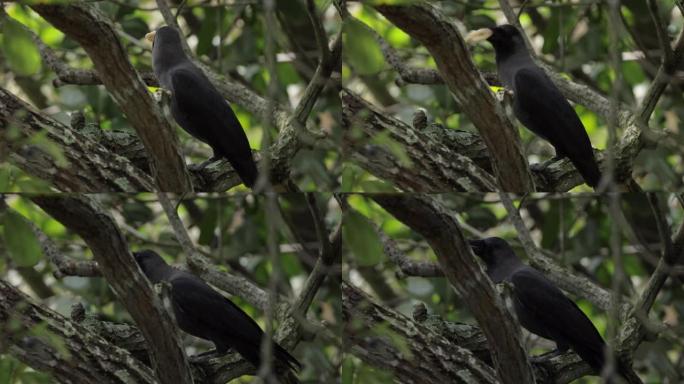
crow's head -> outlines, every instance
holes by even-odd
[[[508,243],[503,239],[496,237],[491,237],[489,238],[474,240],[470,240],[469,243],[474,253],[484,261],[488,266],[496,264],[510,258],[518,258]]]
[[[525,44],[522,36],[519,30],[515,26],[508,24],[497,26],[498,27],[478,29],[467,34],[465,38],[466,43],[473,44],[486,40],[492,44],[497,54],[510,53],[515,52],[520,49],[526,50]]]
[[[158,77],[162,73],[178,64],[188,60],[184,52],[179,31],[171,27],[165,26],[149,33],[144,38],[152,43],[152,54],[154,70]]]
[[[161,269],[167,265],[161,256],[155,252],[151,250],[141,250],[143,251],[133,252],[133,256],[143,272],[151,281],[153,276],[156,276],[156,272]],[[157,283],[154,280],[153,283]]]
[[[181,43],[180,36],[177,30],[171,27],[167,26],[163,26],[155,31],[150,32],[145,35],[145,39],[152,43],[154,48],[155,45],[176,45],[180,46]]]

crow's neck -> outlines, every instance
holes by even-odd
[[[499,77],[503,84],[506,88],[513,89],[515,72],[522,67],[536,66],[532,58],[526,49],[523,46],[522,49],[500,51],[496,51],[496,61]]]
[[[516,258],[510,258],[508,259],[502,260],[495,264],[487,266],[487,273],[491,280],[496,284],[506,280],[516,271],[520,268],[524,266],[520,260]]]
[[[180,45],[174,46],[167,45],[160,47],[160,54],[153,56],[153,66],[155,70],[157,76],[171,68],[188,60],[187,56],[185,54]]]
[[[162,281],[166,281],[171,275],[175,270],[170,266],[165,264],[163,265],[159,265],[146,271],[146,275],[152,284],[156,284]]]

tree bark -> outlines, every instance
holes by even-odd
[[[440,335],[394,311],[375,303],[364,293],[343,281],[342,286],[342,303],[343,319],[346,325],[345,333],[345,344],[355,355],[370,364],[391,371],[396,381],[403,383],[497,383],[495,372],[473,355],[471,351],[450,342]]]
[[[152,383],[156,381],[152,370],[133,357],[126,351],[112,344],[78,323],[67,319],[59,314],[36,303],[29,297],[0,278],[0,323],[17,325],[11,329],[5,328],[0,346],[8,347],[11,354],[26,364],[37,370],[48,373],[61,383],[81,383],[85,384],[100,383]]]

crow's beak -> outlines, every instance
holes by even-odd
[[[484,240],[469,240],[468,242],[472,249],[475,254],[475,255],[480,256],[484,252],[485,246]]]
[[[154,31],[147,33],[144,38],[151,43],[153,43],[155,38],[156,32],[157,31]]]
[[[484,28],[469,32],[465,37],[465,42],[468,44],[475,44],[479,42],[487,39],[492,36],[493,30],[489,28]]]

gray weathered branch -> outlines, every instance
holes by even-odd
[[[110,343],[77,322],[70,321],[59,314],[39,304],[19,290],[0,278],[0,324],[18,324],[11,331],[3,326],[0,348],[9,348],[9,353],[34,369],[48,373],[59,382],[68,383],[152,383],[156,381],[153,372],[141,362],[134,358],[126,351]],[[51,342],[46,332],[58,337],[61,343]],[[36,331],[46,325],[46,331]]]
[[[481,361],[475,358],[471,351],[451,342],[429,328],[414,322],[402,315],[384,306],[376,304],[365,294],[343,280],[342,285],[342,309],[345,326],[344,335],[350,352],[371,365],[392,371],[394,379],[400,383],[497,383],[495,372]],[[390,332],[400,337],[406,341],[404,348],[392,342],[393,338],[387,337]],[[378,327],[386,327],[387,331],[383,332],[377,331]]]
[[[108,149],[82,132],[70,128],[44,115],[6,90],[0,87],[0,132],[6,132],[11,126],[19,129],[20,139],[9,143],[10,160],[24,171],[49,182],[58,190],[66,192],[97,192],[106,191],[135,192],[154,189],[154,183],[151,177],[132,164],[128,159]],[[29,139],[40,133],[44,133],[47,139],[58,146],[66,160],[66,164],[59,163],[56,157],[50,154],[37,145],[28,143]]]
[[[421,131],[415,129],[383,113],[377,108],[346,89],[341,92],[344,125],[348,127],[349,133],[343,137],[346,152],[350,152],[351,158],[379,178],[390,182],[405,191],[470,191],[493,190],[497,188],[495,179],[481,168],[491,168],[484,143],[476,135],[462,131],[452,131],[437,128]],[[403,160],[390,150],[368,142],[377,136],[388,132],[390,139],[401,144],[409,161]],[[365,134],[361,140],[351,133],[360,129]]]

